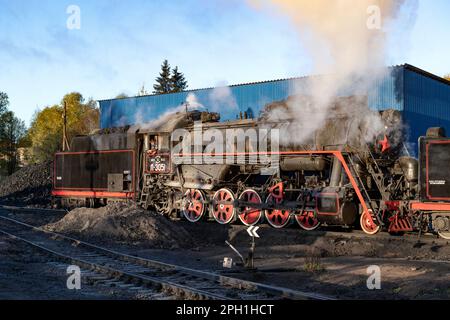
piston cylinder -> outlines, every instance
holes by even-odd
[[[317,201],[316,208],[318,215],[319,222],[331,225],[343,225],[348,226],[353,224],[356,220],[358,213],[358,206],[351,200],[345,198],[345,188],[333,188],[326,188],[321,192],[317,194]]]

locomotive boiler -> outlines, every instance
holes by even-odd
[[[99,131],[92,135],[73,138],[70,151],[55,154],[53,195],[64,206],[100,206],[116,201],[132,202],[170,217],[182,217],[193,223],[208,219],[225,225],[237,221],[249,226],[265,222],[275,228],[284,228],[294,221],[303,229],[311,231],[323,226],[361,227],[366,234],[374,234],[383,229],[393,234],[415,231],[432,232],[450,240],[450,140],[442,129],[432,127],[419,141],[418,159],[410,157],[403,142],[404,133],[400,114],[392,109],[376,115],[379,128],[373,133],[374,122],[363,112],[348,112],[348,108],[343,108],[348,100],[343,100],[328,111],[329,115],[305,134],[305,126],[299,126],[299,116],[290,110],[288,102],[269,106],[258,119],[250,119],[247,114],[241,114],[236,121],[220,122],[220,114],[194,110],[175,113],[146,125]]]

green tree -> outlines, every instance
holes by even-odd
[[[66,128],[68,142],[74,136],[88,134],[98,128],[99,120],[99,111],[94,100],[90,99],[86,104],[83,97],[80,93],[74,92],[64,96],[60,104],[45,108],[35,113],[28,133],[28,139],[31,141],[32,147],[33,160],[37,162],[48,160],[53,158],[54,153],[62,149],[64,103],[66,107],[66,114],[67,124]]]
[[[176,92],[181,92],[187,89],[188,85],[184,75],[183,73],[179,72],[178,67],[177,65],[172,71],[172,75],[170,80],[171,84],[171,92],[175,93]]]
[[[158,94],[162,94],[171,92],[172,89],[171,84],[171,68],[168,62],[168,60],[164,60],[164,61],[161,67],[161,71],[159,75],[160,76],[156,78],[156,83],[153,87],[154,89],[153,93]]]
[[[16,117],[14,113],[8,110],[9,103],[9,99],[7,94],[3,92],[0,92],[0,164],[0,169],[2,173],[11,174],[17,169],[19,162],[18,148],[22,147],[26,147],[27,142],[23,139],[25,135],[26,131],[24,122]]]
[[[0,92],[0,114],[1,114],[7,111],[7,108],[9,104],[9,99],[7,94],[3,92]]]
[[[24,122],[16,117],[12,111],[5,111],[0,117],[0,121],[1,125],[0,130],[0,149],[4,159],[5,166],[6,171],[9,175],[15,172],[18,166],[18,155],[17,151],[21,140],[25,135],[26,131]]]

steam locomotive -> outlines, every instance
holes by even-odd
[[[222,225],[237,221],[249,226],[265,222],[275,228],[284,228],[292,222],[309,231],[324,226],[360,227],[364,232],[371,235],[383,230],[395,235],[415,231],[433,233],[450,240],[450,138],[446,138],[443,128],[431,128],[419,141],[418,159],[409,156],[405,147],[400,114],[392,109],[378,114],[383,129],[374,135],[368,135],[374,124],[370,118],[361,118],[366,112],[350,112],[337,104],[335,109],[347,111],[326,118],[319,127],[312,128],[307,136],[298,137],[298,118],[285,102],[267,108],[257,120],[244,113],[235,121],[220,122],[219,113],[186,109],[144,126],[102,130],[92,135],[73,137],[70,151],[56,153],[54,164],[54,177],[52,194],[63,207],[87,206],[94,207],[118,201],[127,201],[172,217],[184,218],[194,223],[204,219],[214,220]],[[252,137],[263,137],[264,143],[250,141]],[[206,136],[215,143],[215,149],[208,146]],[[220,139],[231,133],[231,139]],[[288,135],[295,138],[283,141]],[[278,132],[279,136],[274,138],[273,132]],[[273,113],[283,116],[274,118]]]

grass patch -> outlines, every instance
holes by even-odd
[[[325,271],[325,269],[321,262],[321,258],[317,256],[309,256],[305,258],[305,261],[303,267],[304,271],[314,273]]]
[[[397,294],[401,292],[402,288],[400,287],[396,288],[394,288],[393,291],[393,293]]]

